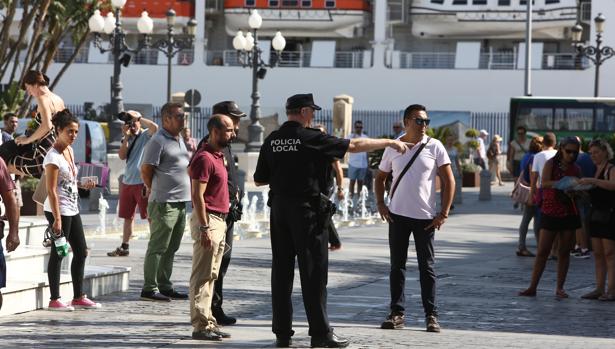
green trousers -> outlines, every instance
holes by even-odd
[[[174,256],[180,245],[185,228],[186,212],[186,202],[181,202],[163,203],[149,202],[148,207],[148,217],[150,217],[150,238],[144,261],[144,285],[142,290],[146,292],[153,291],[169,291],[174,288],[170,279],[172,273]]]

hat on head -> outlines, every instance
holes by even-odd
[[[138,118],[142,117],[142,115],[139,111],[133,110],[129,110],[125,112],[129,114],[133,117],[137,117]]]
[[[307,94],[297,94],[292,96],[287,99],[286,105],[286,109],[295,109],[305,107],[310,107],[316,110],[321,110],[321,107],[320,107],[314,103],[313,96],[310,92]]]
[[[241,111],[237,105],[234,101],[224,101],[216,104],[212,107],[212,114],[221,114],[229,116],[238,117],[243,117],[248,115]]]
[[[481,136],[484,135],[484,136],[488,136],[489,134],[485,129],[481,129],[479,132]]]

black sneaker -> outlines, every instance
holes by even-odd
[[[166,302],[170,302],[171,300],[170,298],[160,293],[153,291],[142,291],[141,294],[140,298],[143,300],[152,301]]]
[[[237,322],[236,318],[232,317],[226,315],[222,309],[212,309],[212,314],[216,320],[216,321],[219,325],[226,326],[233,325]]]
[[[429,332],[434,332],[438,333],[442,330],[435,315],[428,315],[426,319],[426,331]]]
[[[346,348],[349,344],[349,340],[338,336],[335,333],[331,332],[324,337],[311,337],[311,348]]]
[[[292,342],[291,338],[289,337],[276,337],[275,346],[275,347],[282,348],[287,348],[291,346]]]
[[[185,293],[181,293],[176,291],[172,289],[173,290],[168,290],[162,291],[161,289],[160,294],[172,299],[184,300],[189,298],[189,295]]]
[[[108,256],[111,257],[122,257],[129,256],[129,251],[130,250],[119,247],[112,251],[107,253]]]
[[[386,320],[381,324],[381,329],[400,329],[404,327],[405,322],[405,318],[404,314],[395,312],[393,312],[388,315]]]

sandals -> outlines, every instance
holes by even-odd
[[[520,257],[535,257],[535,255],[533,253],[526,249],[522,249],[524,250],[518,250],[516,251],[516,255]]]
[[[603,301],[615,301],[615,294],[604,294],[597,298],[598,300]]]
[[[566,290],[561,289],[560,290],[556,290],[555,294],[557,299],[564,299],[569,298],[569,295],[564,291]]]
[[[581,296],[582,299],[596,300],[603,296],[604,295],[602,291],[597,289],[594,290]]]

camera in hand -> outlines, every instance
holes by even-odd
[[[124,123],[128,124],[132,123],[133,117],[130,113],[126,112],[121,112],[117,114],[117,119],[124,122]]]

